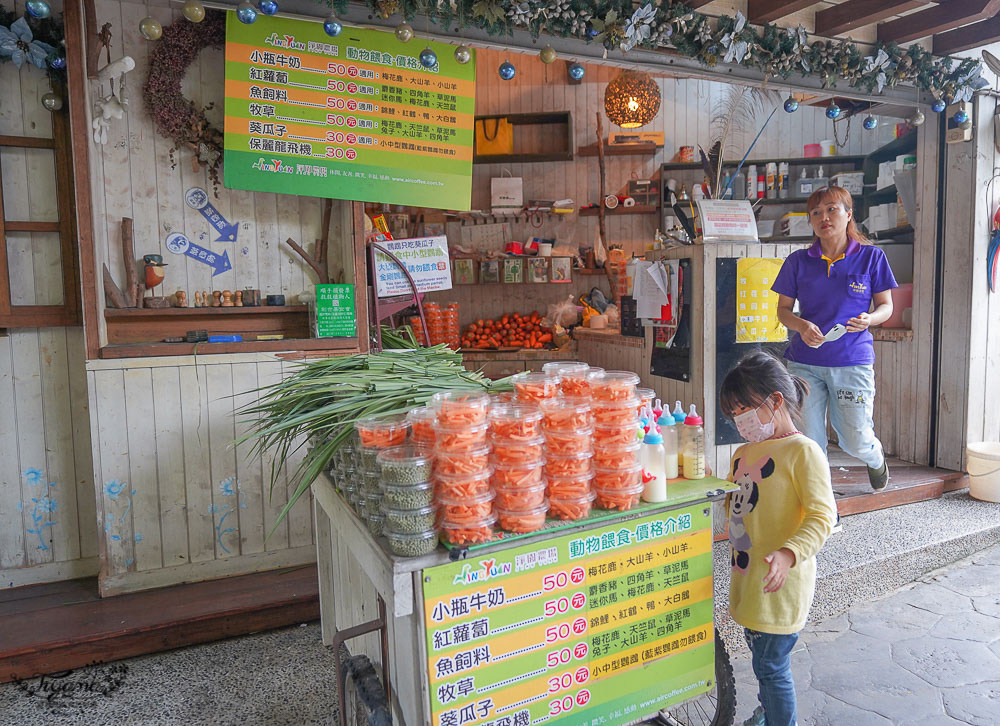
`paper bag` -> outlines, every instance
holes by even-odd
[[[496,177],[491,179],[491,201],[492,213],[496,215],[513,214],[520,212],[523,207],[523,190],[522,177]]]

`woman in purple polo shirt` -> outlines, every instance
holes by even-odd
[[[891,288],[898,287],[883,250],[870,244],[854,223],[852,196],[842,187],[831,186],[814,192],[807,201],[807,212],[817,240],[809,249],[794,252],[786,259],[771,289],[779,295],[778,318],[793,334],[785,354],[790,372],[806,380],[810,389],[802,410],[802,431],[827,451],[827,411],[843,451],[866,463],[871,487],[879,492],[887,485],[888,472],[881,442],[876,438],[873,421],[874,385],[874,346],[869,327],[879,325],[892,316]],[[840,325],[847,329],[838,339],[835,327]],[[797,299],[800,313],[792,312]]]

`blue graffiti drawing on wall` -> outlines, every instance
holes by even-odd
[[[220,515],[215,526],[218,544],[225,553],[229,555],[230,551],[223,542],[223,536],[236,531],[235,527],[224,527],[225,520],[239,508],[247,508],[246,495],[241,489],[238,481],[233,477],[228,477],[220,483],[220,493],[226,497],[237,497],[237,502],[223,505],[211,504],[208,511],[214,516]],[[236,489],[232,488],[236,484]]]
[[[109,480],[104,487],[104,493],[113,502],[118,500],[121,495],[125,494],[124,498],[127,502],[125,508],[119,516],[112,514],[106,514],[104,528],[111,541],[116,542],[122,541],[122,535],[124,520],[131,510],[132,506],[132,496],[136,494],[136,490],[130,489],[125,482],[118,480]],[[133,540],[138,543],[142,540],[142,534],[136,533]],[[134,562],[134,558],[126,561],[125,566],[129,568]]]
[[[56,482],[49,482],[41,496],[31,498],[33,505],[31,513],[33,527],[27,529],[27,533],[37,535],[39,542],[37,549],[47,551],[51,549],[44,539],[45,531],[53,526],[56,522],[52,520],[50,515],[57,510],[57,503],[55,499],[47,494],[48,487],[56,487]],[[45,481],[42,469],[30,468],[22,471],[22,476],[26,485],[30,487],[45,486]],[[23,511],[23,503],[19,503],[18,507],[19,511]]]

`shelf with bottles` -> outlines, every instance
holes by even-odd
[[[778,164],[785,163],[790,166],[817,165],[832,166],[851,165],[858,169],[867,157],[863,155],[841,155],[839,156],[804,157],[777,157],[762,159],[747,160],[743,162],[743,171],[752,165],[760,167],[772,163]],[[685,170],[703,170],[704,168],[701,162],[669,162],[661,165],[662,171]],[[723,169],[734,169],[739,166],[739,160],[723,161]]]

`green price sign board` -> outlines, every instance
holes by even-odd
[[[319,338],[328,337],[352,337],[356,335],[356,322],[354,292],[354,286],[350,284],[316,284],[316,301],[310,308],[312,315],[312,327],[314,336]]]
[[[485,556],[425,570],[424,597],[432,726],[535,726],[546,722],[578,726],[621,726],[708,691],[714,679],[714,646],[711,518],[704,503],[562,536]]]
[[[325,35],[322,23],[262,15],[254,24],[244,25],[230,12],[226,15],[224,181],[228,188],[460,210],[470,209],[475,91],[475,59],[464,65],[454,61],[454,45],[431,41],[402,44],[391,31],[347,27],[336,39]],[[429,69],[423,66],[418,56],[427,45],[437,54],[437,63]]]

